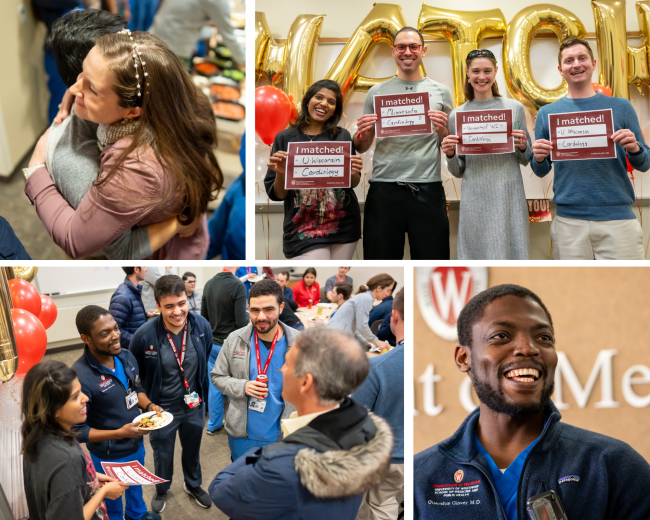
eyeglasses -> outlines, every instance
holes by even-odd
[[[490,50],[482,49],[476,49],[478,50],[473,50],[469,52],[466,59],[473,59],[479,57],[487,57],[492,59],[496,59],[494,55]]]
[[[194,280],[187,280],[186,283],[190,284],[194,284],[197,282]]]
[[[407,47],[413,54],[417,53],[422,48],[422,44],[411,44],[407,45],[403,44],[394,45],[394,48],[397,52],[401,54],[405,52],[406,52]]]

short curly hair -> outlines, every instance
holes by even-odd
[[[520,298],[532,300],[540,305],[547,317],[552,329],[553,323],[550,313],[538,295],[524,287],[512,284],[503,284],[489,288],[473,297],[464,307],[460,312],[457,323],[458,339],[460,345],[472,347],[472,328],[483,316],[486,306],[501,297],[512,295]]]

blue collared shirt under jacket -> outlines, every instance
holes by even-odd
[[[78,442],[86,444],[88,450],[96,456],[105,460],[118,459],[136,453],[142,443],[142,437],[94,442],[88,442],[90,429],[105,430],[115,430],[132,421],[141,413],[137,405],[128,410],[126,404],[126,397],[129,391],[142,392],[142,388],[136,390],[135,379],[139,374],[138,366],[134,357],[128,350],[122,349],[121,353],[115,358],[117,369],[120,362],[128,383],[126,387],[117,373],[100,364],[92,354],[86,345],[83,354],[71,367],[76,373],[82,387],[82,391],[89,399],[87,406],[87,421],[74,426],[75,431],[79,432]]]
[[[171,348],[163,321],[162,316],[157,316],[142,326],[133,336],[129,349],[134,356],[138,364],[142,381],[142,386],[147,396],[154,404],[158,403],[162,386],[163,372],[162,360],[160,354],[160,348]],[[188,311],[187,319],[190,326],[190,333],[187,341],[192,341],[198,355],[198,363],[196,387],[196,391],[203,402],[208,394],[208,382],[207,363],[212,347],[212,330],[208,321],[200,315]]]
[[[553,201],[557,206],[557,216],[583,220],[625,220],[637,218],[631,208],[635,201],[634,189],[628,176],[626,162],[626,151],[620,144],[616,144],[617,157],[613,159],[559,161],[552,163],[550,155],[540,164],[533,158],[531,162],[532,171],[539,177],[545,176],[554,166]],[[593,97],[577,99],[563,98],[540,109],[537,116],[535,126],[535,139],[543,139],[550,140],[548,118],[549,114],[612,109],[614,132],[623,129],[631,130],[635,134],[640,150],[635,154],[628,153],[630,163],[635,169],[644,172],[650,169],[650,150],[646,144],[640,128],[638,118],[630,101],[622,98],[610,97],[598,93]]]
[[[517,516],[520,520],[528,518],[525,508],[526,499],[553,488],[558,494],[569,519],[590,520],[646,520],[650,518],[650,501],[647,496],[650,489],[650,464],[625,442],[560,422],[561,415],[552,401],[545,411],[545,427],[536,444],[525,459],[518,485]],[[478,407],[466,419],[452,437],[416,455],[414,459],[414,515],[415,519],[456,520],[508,520],[504,510],[487,463],[475,447],[474,438],[480,412]]]

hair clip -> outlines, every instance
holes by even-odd
[[[47,378],[48,382],[52,383],[53,385],[54,383],[54,381],[52,377],[49,372],[48,370],[47,374]]]
[[[134,42],[132,45],[132,54],[134,61],[135,77],[137,81],[137,96],[141,98],[141,90],[140,77],[138,71],[138,58],[142,67],[144,76],[143,81],[144,83],[146,77],[148,77],[148,73],[145,68],[146,62],[142,58],[142,53],[137,43]],[[131,31],[127,29],[124,29],[116,34],[122,34],[127,35],[131,41],[135,40],[133,39]],[[147,79],[147,93],[148,91],[149,83]]]

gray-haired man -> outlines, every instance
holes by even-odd
[[[277,518],[308,518],[312,520],[352,520],[356,517],[364,492],[381,481],[389,467],[393,440],[390,425],[347,397],[362,383],[368,373],[368,360],[362,348],[349,333],[324,327],[314,327],[301,334],[288,352],[282,370],[284,399],[295,405],[297,411],[281,423],[285,439],[265,447],[251,450],[217,475],[209,487],[211,497],[216,506],[225,513],[240,520],[252,520],[267,516]]]

